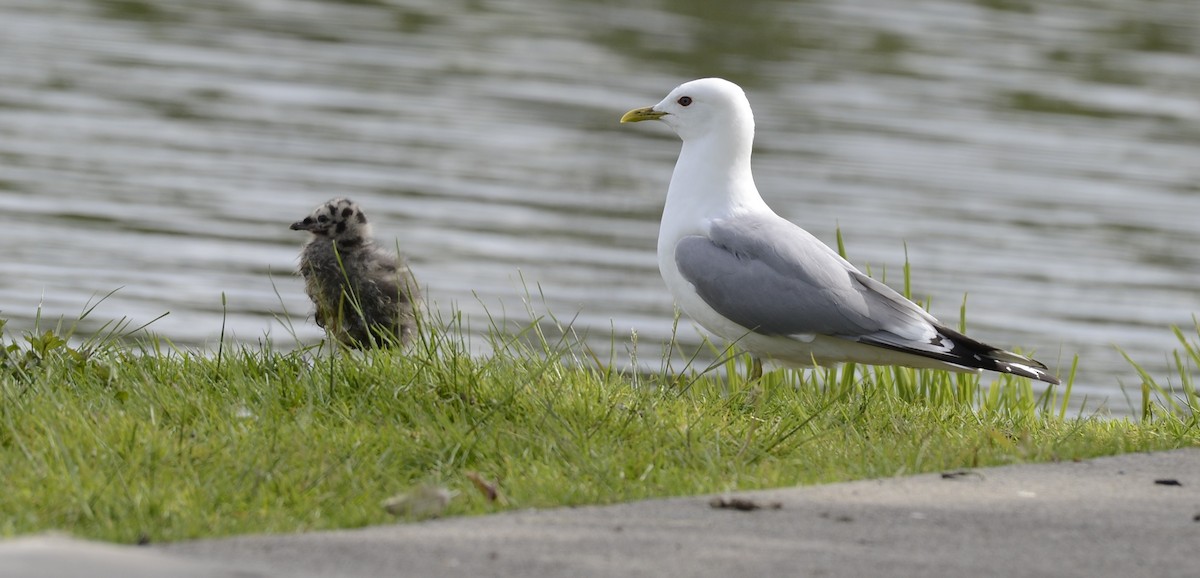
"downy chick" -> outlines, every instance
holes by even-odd
[[[358,348],[393,345],[408,346],[416,330],[415,305],[420,299],[419,289],[403,256],[397,256],[377,245],[372,236],[372,228],[356,203],[344,198],[335,198],[315,208],[310,215],[290,225],[291,230],[306,230],[312,235],[300,254],[299,272],[305,280],[305,290],[316,306],[315,320],[331,337],[348,346]]]

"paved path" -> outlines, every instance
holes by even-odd
[[[398,576],[479,577],[624,576],[900,576],[1007,577],[1200,576],[1200,448],[1152,454],[1134,454],[1074,463],[1021,465],[961,472],[742,493],[733,496],[764,508],[751,511],[713,508],[711,496],[647,501],[612,506],[528,511],[299,535],[251,536],[160,545],[149,548],[114,546],[43,536],[0,542],[0,578],[95,576],[266,577]]]

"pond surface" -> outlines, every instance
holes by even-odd
[[[35,316],[76,318],[88,302],[118,289],[93,311],[89,327],[124,316],[135,326],[169,312],[149,329],[185,347],[213,347],[223,327],[238,340],[288,347],[320,340],[300,280],[292,275],[302,236],[286,226],[331,196],[359,200],[382,237],[406,251],[438,312],[462,311],[476,330],[488,326],[487,315],[527,321],[526,300],[622,356],[636,330],[639,356],[654,368],[672,328],[672,304],[655,266],[657,223],[679,142],[664,125],[618,125],[624,110],[655,103],[678,83],[701,76],[724,76],[746,88],[758,120],[755,172],[759,188],[777,211],[832,244],[840,225],[853,262],[898,286],[906,253],[913,266],[914,290],[942,320],[954,326],[965,293],[970,334],[995,345],[1023,348],[1064,373],[1077,353],[1081,368],[1074,398],[1127,411],[1121,383],[1137,391],[1137,378],[1115,345],[1166,379],[1173,325],[1191,326],[1200,306],[1200,18],[1193,0],[950,1],[811,0],[763,1],[364,0],[337,2],[286,0],[2,0],[0,12],[0,310],[11,335],[33,327]],[[700,334],[684,321],[679,340],[696,345]]]

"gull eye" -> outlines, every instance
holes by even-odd
[[[329,217],[325,215],[322,215],[317,218],[318,222],[323,223],[327,222],[329,219]]]
[[[677,101],[678,104],[684,107],[688,106],[692,103],[693,99],[688,96],[681,96]]]

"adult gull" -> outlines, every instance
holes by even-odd
[[[749,351],[755,357],[801,366],[847,362],[967,371],[992,370],[1056,384],[1060,382],[1038,361],[975,340],[945,326],[919,306],[882,283],[868,277],[808,232],[779,216],[761,199],[750,170],[755,121],[748,101],[741,87],[720,78],[705,78],[682,84],[656,105],[627,111],[620,122],[662,121],[684,141],[669,186],[658,238],[657,255],[661,274],[680,308],[701,326]]]

